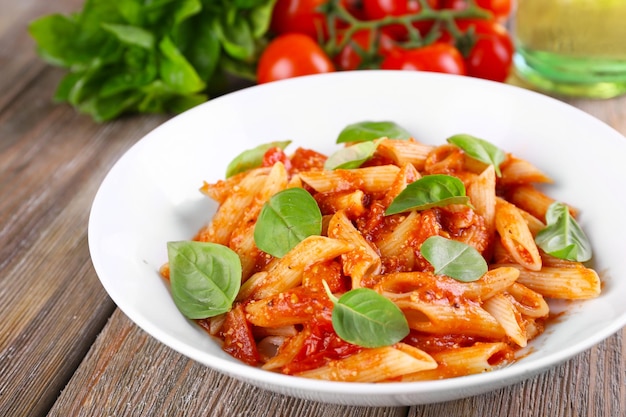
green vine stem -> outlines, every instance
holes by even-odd
[[[436,41],[441,35],[444,29],[452,36],[456,43],[466,42],[466,34],[462,32],[456,24],[456,20],[467,19],[489,19],[493,17],[491,12],[479,7],[474,0],[468,0],[466,8],[458,10],[449,9],[439,10],[432,8],[427,0],[418,0],[420,4],[420,12],[399,16],[387,16],[383,18],[374,20],[361,20],[353,15],[341,4],[341,0],[330,0],[319,9],[326,17],[326,26],[328,30],[328,40],[323,43],[323,47],[326,53],[332,58],[336,56],[352,41],[352,37],[358,32],[364,30],[370,31],[373,35],[370,39],[369,45],[364,49],[353,43],[356,52],[360,55],[364,62],[368,62],[377,55],[377,50],[382,28],[392,25],[402,25],[407,31],[407,39],[396,43],[400,48],[409,49],[423,47]],[[427,34],[422,35],[413,23],[428,21],[434,24]],[[341,29],[337,28],[341,22]]]

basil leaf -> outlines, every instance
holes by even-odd
[[[191,319],[198,319],[212,317],[229,311],[240,287],[242,270],[240,259],[236,253],[225,246],[213,243],[189,241],[167,242],[170,273],[170,281],[173,300],[180,311],[187,317]]]
[[[124,113],[158,112],[162,113],[181,112],[208,99],[208,95],[221,94],[232,89],[231,83],[239,84],[241,75],[253,82],[255,75],[254,68],[261,52],[270,38],[268,31],[275,0],[214,1],[194,0],[166,0],[148,1],[126,0],[110,1],[86,1],[82,10],[67,16],[55,14],[33,20],[27,29],[36,42],[38,55],[49,63],[63,67],[68,73],[58,87],[55,98],[67,102],[80,111],[90,114],[97,122],[112,119]],[[115,109],[114,100],[120,103]],[[145,56],[138,54],[140,48]]]
[[[441,207],[452,204],[462,204],[469,205],[469,197],[467,197],[465,187],[462,181],[456,177],[448,175],[438,174],[425,176],[410,184],[394,199],[385,212],[385,216],[415,210],[425,210],[434,207]]]
[[[306,237],[313,235],[320,235],[322,230],[322,216],[316,200],[305,190],[301,188],[288,188],[271,197],[269,201],[265,203],[259,215],[254,231],[254,237],[255,243],[260,250],[276,257],[281,258]]]
[[[214,29],[220,39],[225,52],[232,57],[243,61],[247,61],[253,59],[255,51],[255,43],[251,28],[245,19],[236,14],[234,19],[228,19],[226,18],[216,22]]]
[[[537,233],[535,240],[538,246],[547,253],[557,258],[581,262],[585,262],[591,259],[592,255],[591,245],[586,235],[582,229],[571,215],[568,208],[565,204],[558,202],[554,202],[549,207],[546,213],[546,218],[547,226]]]
[[[345,147],[341,149],[329,156],[324,165],[324,169],[328,170],[341,169],[353,169],[359,167],[373,156],[378,146],[379,141],[368,141]]]
[[[102,28],[116,36],[118,40],[124,44],[140,47],[144,49],[151,49],[155,43],[154,35],[147,30],[134,26],[108,23],[102,24]]]
[[[387,121],[364,121],[346,126],[340,133],[335,143],[363,142],[385,137],[392,139],[409,139],[413,136],[409,132],[400,126],[393,122]]]
[[[170,38],[164,37],[159,44],[159,49],[161,53],[160,72],[161,77],[164,83],[176,91],[185,94],[196,93],[202,91],[205,87],[205,83],[199,76],[195,69],[184,56]]]
[[[325,289],[334,306],[332,314],[332,321],[333,327],[338,336],[347,342],[367,348],[372,348],[388,346],[398,342],[408,335],[410,331],[406,317],[399,307],[390,300],[370,288],[359,288],[347,292],[338,299],[331,293],[327,283],[323,281]]]
[[[501,178],[500,164],[506,159],[506,154],[499,148],[487,141],[468,134],[458,134],[447,139],[448,142],[457,146],[463,150],[469,156],[481,162],[493,165],[497,176]]]
[[[284,150],[292,141],[276,141],[257,146],[257,147],[244,151],[234,158],[227,167],[226,172],[226,179],[238,173],[244,172],[250,169],[258,167],[262,165],[263,158],[266,152],[271,149],[277,147]]]
[[[488,269],[487,263],[482,255],[473,247],[461,242],[439,236],[431,236],[423,242],[420,251],[424,257],[435,269],[435,274],[446,275],[459,281],[466,282],[476,281],[486,273]]]

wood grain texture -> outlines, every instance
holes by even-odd
[[[586,417],[623,416],[626,409],[626,386],[624,379],[626,368],[624,353],[624,341],[626,334],[626,328],[589,350],[580,354],[571,360],[544,373],[521,383],[486,394],[455,401],[411,408],[408,417],[481,417],[485,416],[496,417],[540,417],[544,416],[557,417]]]
[[[55,105],[43,98],[58,81],[58,73],[48,69],[39,82],[24,90],[11,107],[0,113],[0,137],[9,138],[0,148],[0,192],[3,197],[0,201],[0,309],[0,380],[0,415],[40,415],[48,409],[75,369],[112,312],[114,307],[94,273],[88,251],[86,230],[90,206],[96,191],[105,174],[122,153],[150,129],[163,121],[163,117],[146,118],[144,124],[132,119],[105,125],[97,125],[67,107]]]
[[[117,310],[66,388],[56,402],[48,416],[87,416],[106,415],[142,417],[173,416],[250,416],[260,417],[281,416],[320,416],[329,417],[350,415],[354,417],[379,416],[399,417],[407,415],[404,408],[351,407],[325,404],[278,395],[222,375],[184,357],[161,344],[131,323],[122,313]]]
[[[34,416],[45,415],[67,382],[115,308],[94,273],[88,251],[86,229],[91,202],[104,175],[121,154],[149,130],[165,120],[164,116],[121,121],[100,126],[66,106],[54,104],[51,99],[62,74],[38,60],[24,27],[29,20],[43,13],[73,10],[82,3],[75,0],[56,5],[40,1],[9,2],[2,0],[0,18],[2,76],[0,83],[0,289],[0,416]]]
[[[68,13],[80,10],[83,0],[53,0],[49,1],[31,0],[14,1],[10,0],[0,0],[0,53],[0,66],[2,73],[0,80],[0,111],[12,103],[13,99],[17,97],[28,84],[33,81],[44,68],[44,63],[35,55],[35,42],[27,33],[28,23],[38,17],[52,13]]]

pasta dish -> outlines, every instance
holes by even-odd
[[[551,315],[548,299],[582,300],[599,296],[601,284],[597,273],[585,264],[591,257],[589,243],[576,221],[576,208],[551,198],[545,190],[553,180],[530,162],[503,151],[488,142],[469,135],[456,135],[440,145],[430,145],[388,130],[368,138],[357,133],[371,121],[348,126],[355,136],[341,141],[338,152],[329,156],[301,147],[289,154],[285,149],[290,142],[274,142],[245,152],[231,163],[225,179],[203,184],[200,191],[219,204],[216,213],[189,241],[168,243],[169,260],[160,268],[179,310],[222,343],[223,350],[245,363],[289,375],[335,381],[366,382],[413,381],[439,379],[491,371],[517,359],[515,353],[544,331]]]

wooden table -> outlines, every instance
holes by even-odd
[[[522,383],[484,395],[446,403],[398,408],[376,408],[329,405],[290,398],[258,389],[212,371],[162,345],[131,322],[109,299],[93,270],[87,246],[87,223],[91,202],[101,181],[114,162],[137,140],[169,117],[160,115],[128,117],[101,125],[67,107],[50,101],[63,72],[44,64],[34,53],[34,43],[25,30],[28,21],[46,13],[80,11],[83,0],[0,0],[0,397],[0,416],[167,416],[178,415],[323,416],[504,416],[588,416],[607,417],[624,416],[626,409],[626,368],[624,359],[626,328],[553,370]],[[626,97],[605,101],[577,100],[571,102],[626,134]]]

